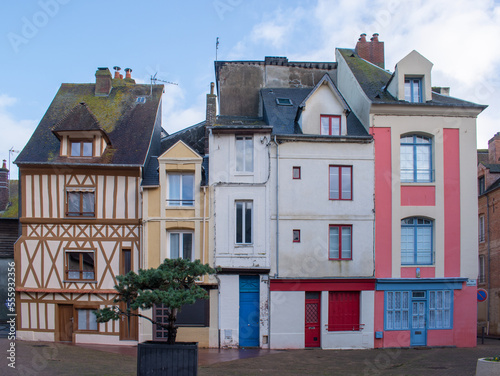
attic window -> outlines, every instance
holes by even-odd
[[[276,98],[276,101],[278,105],[288,106],[292,106],[292,102],[291,99],[287,98]]]
[[[69,154],[73,157],[92,157],[93,154],[92,149],[93,149],[93,145],[92,141],[82,140],[78,140],[74,141],[71,141],[71,154]]]
[[[140,103],[142,104],[146,102],[146,97],[140,96],[142,97],[137,97],[136,102],[136,103]]]

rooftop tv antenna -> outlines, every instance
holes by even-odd
[[[152,96],[152,86],[158,82],[166,83],[167,84],[175,85],[177,86],[179,84],[172,82],[163,80],[156,78],[157,75],[157,71],[153,76],[152,75],[150,79],[151,81],[151,91],[150,96]]]
[[[218,60],[218,53],[219,43],[220,45],[219,41],[219,37],[217,37],[216,40],[216,63]]]

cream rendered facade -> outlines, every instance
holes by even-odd
[[[219,283],[219,316],[220,346],[225,347],[247,346],[242,342],[248,339],[244,332],[250,324],[243,324],[242,317],[248,318],[244,312],[240,301],[243,297],[242,287],[246,277],[254,280],[251,305],[256,309],[251,314],[253,338],[250,346],[267,347],[269,333],[268,308],[270,255],[269,250],[271,233],[270,216],[270,199],[271,192],[269,183],[270,165],[270,129],[248,129],[242,130],[237,127],[230,129],[216,125],[209,129],[210,162],[209,182],[214,204],[214,265],[220,269],[217,276]],[[253,167],[245,171],[236,171],[236,138],[243,134],[253,145]],[[237,203],[245,203],[247,209],[251,207],[251,219],[247,218],[246,225],[251,227],[251,240],[238,242],[236,232]]]
[[[210,200],[210,193],[207,186],[201,186],[202,176],[202,164],[203,158],[182,141],[179,141],[158,157],[159,167],[159,186],[143,187],[144,208],[143,217],[144,247],[144,268],[153,268],[158,266],[164,259],[172,257],[168,237],[170,232],[188,232],[193,234],[193,259],[200,259],[202,263],[214,264],[208,250],[211,237],[209,224],[212,217],[212,210]],[[177,341],[184,342],[198,342],[200,347],[216,347],[218,339],[217,319],[218,295],[215,278],[206,276],[201,283],[209,287],[209,325],[205,327],[192,327],[180,326],[177,333]],[[169,206],[167,198],[168,184],[168,177],[170,173],[194,174],[194,206]],[[148,320],[140,320],[139,342],[153,339],[153,326]],[[151,310],[145,313],[152,316]]]
[[[272,348],[291,348],[320,347],[325,349],[336,348],[374,348],[374,326],[373,318],[374,296],[374,255],[373,251],[374,235],[374,184],[373,143],[370,136],[359,137],[348,135],[347,126],[348,106],[332,82],[325,77],[311,92],[302,103],[302,112],[298,121],[303,131],[301,135],[276,135],[277,148],[273,146],[271,186],[274,191],[271,197],[271,223],[274,230],[271,237],[271,290],[270,335]],[[359,329],[334,330],[328,327],[331,320],[330,295],[342,291],[349,291],[359,295]],[[329,228],[338,225],[345,225],[351,228],[352,258],[343,260],[335,260],[330,257]],[[344,200],[330,199],[330,166],[346,166],[351,169],[351,198]],[[313,326],[307,322],[308,302],[307,298],[310,293],[318,295],[317,304],[319,311],[319,329],[314,335],[318,338],[312,345],[308,339],[308,329]],[[320,115],[340,116],[341,130],[340,137],[320,135]],[[300,170],[300,178],[292,175],[294,168]],[[293,234],[298,232],[299,239],[293,239]]]

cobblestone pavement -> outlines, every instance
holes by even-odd
[[[200,349],[199,376],[266,375],[324,375],[411,376],[416,375],[435,376],[474,376],[477,358],[500,355],[500,340],[486,339],[483,345],[479,339],[477,348],[378,349],[374,350],[286,350],[281,351],[251,350],[228,350]],[[15,341],[15,369],[9,367],[10,343],[6,338],[0,338],[0,350],[3,355],[0,361],[0,375],[38,375],[42,376],[65,375],[77,376],[94,375],[136,375],[136,360],[133,347],[123,348],[116,346],[79,346],[46,342],[35,342]]]

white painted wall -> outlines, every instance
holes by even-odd
[[[345,277],[364,277],[373,276],[374,265],[373,261],[374,181],[373,143],[321,142],[302,141],[282,143],[279,149],[279,277],[298,278]],[[334,261],[328,259],[329,225],[335,224],[352,225],[353,253],[353,261]],[[352,200],[329,200],[329,165],[343,165],[352,166],[353,177]],[[272,256],[272,276],[276,272],[275,231],[271,232]],[[272,193],[271,200],[273,231],[276,225],[276,192]],[[301,243],[293,243],[292,234],[294,229],[301,230]],[[301,167],[301,179],[292,179],[293,166]],[[273,172],[273,185],[277,184]],[[273,160],[273,168],[277,161]]]
[[[220,283],[219,289],[220,291],[219,305],[220,329],[220,338],[222,347],[237,347],[239,342],[239,275],[219,275]]]
[[[305,331],[305,293],[302,291],[273,291],[271,294],[271,311],[270,316],[271,338],[271,348],[280,349],[297,349],[304,348],[305,340],[304,329]]]
[[[321,295],[321,345],[323,349],[365,349],[374,347],[374,291],[361,291],[360,296],[360,324],[364,324],[363,328],[359,331],[346,331],[328,332],[327,328],[328,322],[328,291],[323,291]]]

